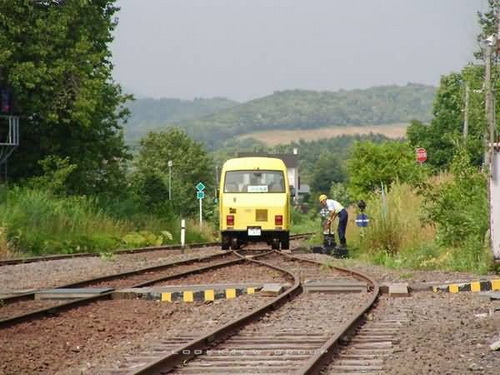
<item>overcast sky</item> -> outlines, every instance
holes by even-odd
[[[157,98],[223,97],[243,101],[272,94],[274,90],[294,89],[331,90],[365,88],[377,85],[402,84],[413,82],[437,85],[441,76],[460,69],[472,60],[472,53],[477,48],[476,37],[478,33],[477,10],[486,10],[487,0],[118,0],[117,5],[121,7],[119,22],[112,46],[115,79],[135,94]]]

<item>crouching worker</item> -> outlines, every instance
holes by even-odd
[[[329,214],[326,225],[329,228],[334,219],[338,216],[339,220],[338,226],[337,230],[340,244],[341,247],[346,247],[346,240],[345,236],[348,219],[348,214],[344,207],[338,202],[332,199],[328,199],[328,198],[325,194],[321,194],[319,198],[320,203],[329,210]]]

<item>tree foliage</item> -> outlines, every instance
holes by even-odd
[[[478,44],[483,46],[485,40],[492,35],[497,32],[497,15],[500,10],[500,0],[488,0],[488,7],[486,12],[478,12],[478,20],[481,31],[477,37]],[[482,50],[475,53],[475,57],[479,59],[484,59],[484,54]]]
[[[424,191],[424,195],[426,199],[425,208],[429,219],[437,225],[438,233],[438,240],[441,244],[449,246],[460,246],[466,241],[472,239],[478,244],[484,244],[484,237],[489,226],[488,213],[487,185],[485,176],[476,166],[472,165],[468,152],[464,148],[460,148],[453,160],[451,166],[452,180],[436,185],[433,189]]]
[[[380,144],[375,144],[371,142],[359,142],[354,145],[352,150],[350,159],[348,160],[349,186],[350,192],[352,197],[361,199],[370,193],[381,188],[382,183],[387,189],[395,181],[412,185],[416,185],[422,182],[426,170],[415,161],[415,151],[407,143],[395,142],[387,142]]]
[[[323,152],[315,163],[311,175],[310,186],[312,191],[328,193],[333,184],[345,182],[346,176],[344,165],[336,154],[329,152]]]
[[[483,160],[486,125],[484,110],[484,93],[482,89],[484,79],[483,75],[484,67],[471,65],[465,68],[459,73],[454,73],[442,77],[437,93],[433,109],[434,117],[428,126],[414,120],[407,130],[407,136],[411,145],[415,147],[423,147],[427,149],[428,158],[427,162],[435,171],[448,169],[457,151],[457,146],[464,147],[470,153],[472,165],[480,166]],[[465,110],[468,105],[469,118],[467,135],[464,132]],[[467,106],[465,91],[467,85],[469,89],[469,96]]]
[[[470,156],[472,166],[480,166],[483,162],[486,142],[489,138],[485,112],[484,74],[485,70],[485,64],[470,64],[459,73],[453,73],[442,77],[436,96],[433,109],[434,118],[429,125],[425,125],[420,122],[415,122],[408,128],[407,135],[410,142],[414,147],[425,147],[428,152],[428,162],[435,171],[442,170],[448,170],[459,148],[463,148]],[[484,52],[485,40],[497,31],[497,15],[500,10],[500,0],[488,0],[488,9],[485,13],[478,12],[479,23],[481,30],[477,39],[482,49],[474,54],[476,58],[484,61]],[[494,92],[498,92],[500,88],[498,77],[500,72],[495,64],[492,68],[492,84]],[[500,112],[500,105],[495,100],[495,113],[497,119]],[[464,125],[466,113],[469,117],[467,134],[466,135]],[[498,53],[496,53],[493,60],[498,61]],[[466,91],[468,87],[469,97],[467,98]]]
[[[172,160],[171,175],[171,206],[175,213],[189,215],[196,213],[198,208],[198,202],[196,198],[196,185],[202,181],[206,187],[206,198],[204,202],[209,205],[213,199],[215,172],[212,160],[204,149],[201,144],[189,138],[185,132],[176,128],[160,132],[151,132],[141,140],[141,144],[136,161],[136,176],[137,180],[149,181],[149,185],[153,182],[158,185],[158,175],[163,182],[162,190],[169,185],[169,172],[168,162]],[[144,195],[145,199],[150,199],[153,195],[150,190],[138,191],[139,196]],[[164,192],[158,199],[166,199]],[[149,176],[157,176],[152,178]]]
[[[116,25],[114,16],[118,9],[112,0],[68,1],[44,1],[21,0],[0,2],[0,86],[13,88],[16,114],[21,115],[20,147],[11,157],[9,169],[10,177],[17,179],[40,175],[43,171],[39,161],[51,155],[66,159],[76,167],[67,180],[68,192],[92,194],[106,191],[114,193],[119,192],[123,180],[123,162],[127,155],[119,122],[127,114],[120,106],[126,99],[119,86],[113,82],[111,56],[108,46],[112,39],[111,33]]]

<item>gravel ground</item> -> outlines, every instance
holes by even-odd
[[[489,346],[500,339],[500,311],[494,312],[495,308],[500,308],[500,302],[493,302],[481,297],[482,293],[462,292],[457,294],[428,292],[413,292],[409,297],[393,298],[383,297],[375,313],[380,315],[380,319],[401,310],[410,310],[409,322],[401,327],[399,341],[395,347],[395,353],[388,358],[384,364],[384,375],[467,375],[471,374],[500,375],[500,351],[491,351]],[[466,273],[435,271],[392,270],[379,266],[369,265],[353,260],[333,260],[334,264],[368,273],[379,282],[404,282],[417,285],[424,283],[441,283],[494,278],[499,278],[498,275],[478,275]],[[332,258],[325,255],[315,254],[304,254],[299,257],[332,263]]]
[[[219,247],[211,248],[186,250],[183,255],[180,250],[169,250],[144,253],[119,255],[113,258],[103,258],[99,257],[67,259],[7,266],[0,267],[0,294],[4,292],[34,289],[49,288],[114,273],[119,273],[169,262],[205,256],[222,252]]]
[[[413,294],[410,298],[389,299],[388,304],[411,309],[410,322],[402,327],[400,333],[400,341],[396,346],[396,352],[384,362],[385,373],[389,375],[414,374],[445,375],[460,375],[473,374],[496,375],[500,374],[500,351],[493,351],[488,347],[495,341],[500,340],[500,311],[490,315],[489,310],[493,307],[492,303],[470,292],[455,294],[422,292]]]
[[[164,303],[156,301],[134,300],[115,300],[97,303],[67,312],[59,317],[21,324],[0,331],[0,374],[5,375],[33,374],[44,375],[62,374],[67,375],[96,375],[101,372],[95,368],[104,364],[109,367],[119,364],[130,353],[139,353],[156,341],[192,332],[199,334],[206,333],[265,302],[269,299],[255,295],[245,295],[232,300],[218,300],[208,304]]]
[[[157,287],[160,286],[183,285],[238,283],[284,283],[293,281],[291,280],[287,280],[281,272],[271,269],[267,267],[254,264],[239,264],[232,266],[226,267],[214,270],[209,273],[198,274],[158,283],[153,286]]]
[[[350,268],[371,275],[374,279],[380,283],[387,282],[404,282],[415,285],[430,284],[456,282],[472,280],[485,279],[500,278],[500,276],[491,274],[489,275],[477,275],[472,273],[460,272],[430,271],[404,270],[404,269],[396,270],[377,265],[369,264],[352,259],[335,259],[327,255],[308,253],[310,254],[297,254],[296,256],[301,258],[314,260],[325,263],[346,268]]]
[[[200,332],[213,328],[255,307],[255,296],[242,296],[232,300],[223,300],[208,304],[166,304],[150,301],[108,301],[97,315],[88,305],[88,315],[84,318],[74,312],[68,313],[69,325],[56,318],[24,324],[0,331],[0,374],[97,374],[96,369],[112,357],[117,358],[133,351],[139,351],[157,338],[174,336],[189,327]],[[400,340],[396,347],[396,351],[385,363],[386,374],[410,375],[415,374],[480,374],[491,375],[500,373],[500,351],[492,352],[488,346],[500,338],[500,312],[488,314],[495,307],[493,303],[479,297],[478,293],[463,293],[458,294],[419,292],[405,298],[390,298],[384,303],[393,310],[411,308],[410,321],[401,328]],[[0,290],[13,290],[51,287],[113,272],[121,272],[140,267],[220,252],[219,248],[198,250],[187,250],[185,254],[175,251],[158,252],[153,256],[146,254],[122,255],[112,260],[97,258],[82,258],[0,267]],[[355,269],[371,275],[379,282],[406,282],[410,284],[458,282],[499,276],[436,271],[393,270],[352,260],[335,260],[325,255],[303,253],[302,257]],[[82,333],[77,328],[82,324],[87,328]],[[250,280],[250,276],[242,274],[245,280]],[[199,282],[194,277],[190,282]]]

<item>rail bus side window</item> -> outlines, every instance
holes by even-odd
[[[235,171],[228,171],[230,172],[226,172],[224,186],[224,192],[227,193],[237,193],[241,191],[240,186],[242,181],[242,177],[241,172]]]
[[[279,171],[274,171],[269,173],[269,181],[270,179],[269,190],[271,192],[278,192],[282,193],[286,191],[285,190],[283,179],[283,173]]]
[[[231,193],[238,192],[238,185],[236,184],[231,184],[227,183],[225,188],[225,192]]]

